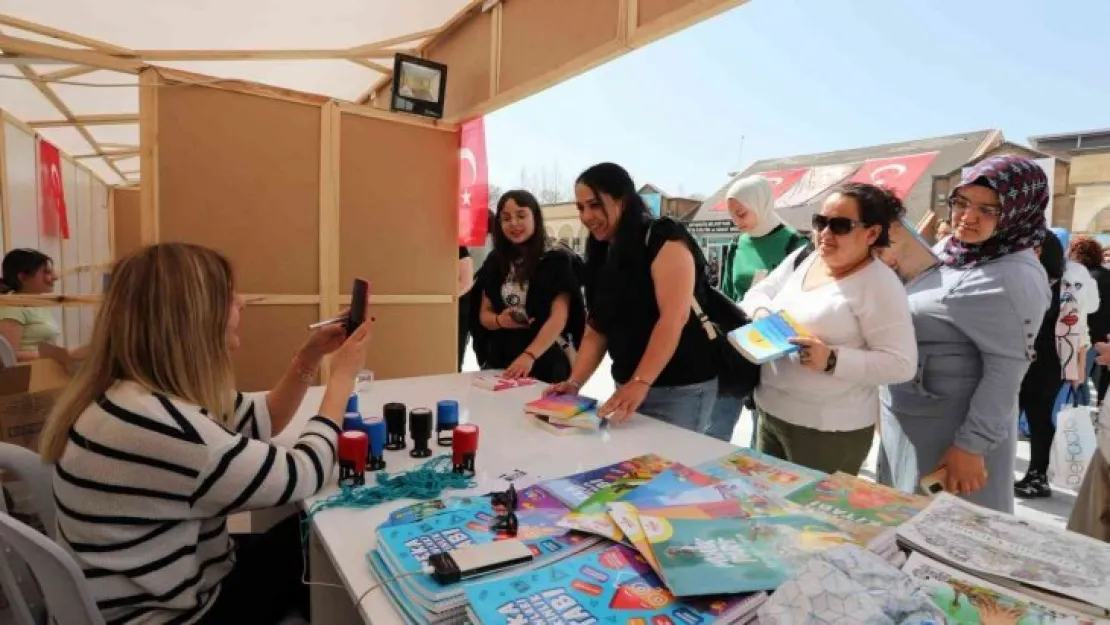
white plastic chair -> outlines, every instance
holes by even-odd
[[[6,514],[0,513],[0,549],[4,552],[6,561],[12,552],[25,562],[42,590],[45,599],[46,609],[54,623],[69,625],[105,625],[104,620],[89,591],[83,573],[73,559],[59,546],[37,531]],[[32,620],[32,614],[24,615],[28,624],[39,625],[50,621],[44,620]]]
[[[12,473],[25,484],[30,492],[32,510],[39,518],[45,527],[48,538],[55,538],[55,527],[56,507],[53,496],[52,481],[52,467],[42,462],[39,455],[25,448],[8,443],[0,443],[0,471]]]
[[[5,368],[13,366],[17,364],[17,359],[14,348],[6,338],[0,335],[0,368]]]
[[[54,536],[54,523],[56,509],[52,495],[50,467],[42,463],[38,455],[24,448],[0,442],[0,469],[21,479],[30,494],[31,512],[39,517],[50,537]],[[0,586],[7,597],[18,625],[39,625],[48,622],[43,594],[27,562],[5,544],[3,556],[0,560]],[[0,516],[7,516],[8,511],[2,497],[0,497]]]

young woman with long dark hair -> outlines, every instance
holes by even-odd
[[[494,247],[479,273],[479,288],[482,300],[479,323],[486,330],[483,369],[504,369],[507,377],[533,377],[546,382],[562,381],[569,375],[576,351],[583,334],[585,314],[580,285],[575,269],[577,256],[566,247],[550,244],[546,236],[542,213],[535,197],[527,191],[513,189],[499,198],[493,232]]]
[[[590,232],[586,246],[586,296],[590,316],[578,358],[568,380],[549,389],[553,392],[577,392],[598,367],[607,352],[612,360],[612,375],[619,388],[599,409],[599,413],[620,422],[637,412],[695,431],[704,431],[717,395],[717,367],[712,343],[691,311],[695,290],[707,282],[704,257],[684,226],[670,219],[653,220],[629,173],[617,164],[603,163],[587,168],[576,180],[575,195],[581,221]]]

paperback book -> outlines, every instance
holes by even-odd
[[[490,505],[480,509],[459,509],[407,524],[381,526],[377,532],[377,550],[392,576],[404,576],[400,586],[412,601],[427,609],[452,607],[452,600],[461,596],[461,584],[441,585],[420,572],[430,556],[462,547],[512,538],[521,541],[532,551],[534,558],[530,566],[539,567],[591,546],[597,542],[596,538],[576,533],[557,526],[557,521],[569,511],[543,489],[531,488],[521,492],[521,502],[516,512],[519,526],[515,536],[494,528],[497,519]]]
[[[689,519],[652,517],[641,514],[640,522],[662,576],[671,592],[680,597],[741,593],[774,590],[791,576],[799,564],[814,554],[836,546],[851,542],[851,538],[832,525],[805,515],[787,515],[741,519]]]
[[[977,506],[947,493],[939,493],[925,510],[897,529],[898,540],[913,549],[943,563],[1007,588],[1014,588],[1029,596],[1100,618],[1110,615],[1110,545],[1085,536]]]
[[[525,412],[556,418],[568,418],[588,410],[594,409],[598,403],[596,399],[579,395],[565,394],[555,394],[545,396],[525,404]]]
[[[826,478],[827,474],[782,460],[773,457],[753,449],[739,449],[731,454],[704,463],[695,467],[699,471],[727,481],[743,478],[761,490],[784,496]]]
[[[890,245],[880,251],[880,258],[894,269],[904,283],[908,283],[929,269],[939,264],[939,259],[930,246],[921,236],[914,227],[904,219],[892,221],[889,232]]]
[[[917,553],[912,553],[902,569],[906,573],[925,589],[933,603],[943,611],[948,621],[954,625],[978,625],[987,623],[1001,625],[1092,625],[1096,621],[1091,617],[1068,611],[1048,604],[973,576]]]
[[[784,311],[779,311],[760,318],[728,333],[727,338],[731,345],[752,363],[762,364],[779,359],[800,350],[800,346],[789,343],[790,339],[806,335],[805,330]]]
[[[486,390],[495,391],[500,391],[509,389],[525,387],[534,385],[537,381],[532,378],[507,378],[495,375],[485,374],[478,374],[472,380],[472,385]]]
[[[525,413],[525,418],[533,424],[551,434],[559,436],[570,436],[582,434],[589,434],[598,430],[591,430],[573,425],[564,424],[553,419],[547,416],[528,413]]]
[[[678,494],[696,487],[714,484],[720,480],[680,464],[676,463],[650,479],[642,480],[635,479],[618,481],[596,492],[560,521],[560,526],[602,536],[614,541],[624,541],[623,533],[620,528],[609,515],[608,504],[619,501],[635,502],[640,499],[653,498],[666,500],[667,496]]]
[[[480,625],[527,625],[613,623],[640,624],[657,623],[730,623],[747,620],[767,598],[763,593],[723,598],[707,598],[695,600],[678,600],[666,587],[637,553],[623,546],[611,546],[603,550],[579,555],[543,569],[531,571],[506,579],[473,584],[467,587],[468,614],[473,623]]]
[[[624,484],[630,489],[633,484],[637,485],[646,481],[670,467],[674,463],[655,454],[646,454],[607,466],[597,468],[571,475],[541,482],[540,486],[550,493],[570,509],[574,509],[581,505],[594,494],[615,485]]]
[[[869,547],[878,547],[886,534],[888,542],[893,542],[893,529],[918,514],[928,506],[929,498],[903,493],[895,489],[864,480],[842,473],[836,473],[796,491],[787,496],[788,500],[804,509],[805,513],[825,520],[839,527],[863,545]]]

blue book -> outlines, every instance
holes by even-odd
[[[582,554],[553,565],[505,579],[468,585],[466,592],[471,620],[478,625],[544,625],[552,623],[613,623],[632,624],[667,623],[695,624],[715,622],[731,622],[753,613],[766,598],[763,593],[749,595],[682,601],[676,599],[637,552],[624,546],[614,545],[603,550]]]
[[[760,318],[728,333],[727,337],[730,343],[736,349],[748,360],[756,364],[762,364],[779,359],[800,350],[800,346],[790,343],[789,339],[808,334],[784,310]]]
[[[383,525],[377,529],[377,551],[393,576],[405,576],[401,585],[412,601],[428,608],[448,602],[461,594],[461,584],[442,585],[420,572],[432,555],[471,545],[478,545],[511,538],[522,541],[534,554],[533,566],[540,566],[580,551],[596,543],[597,539],[559,527],[556,523],[569,511],[541,489],[525,489],[535,496],[532,500],[522,497],[516,515],[520,525],[514,537],[492,529],[497,515],[488,505],[484,508],[461,508],[411,523],[396,525]]]
[[[852,543],[852,539],[833,525],[804,515],[788,515],[741,518],[670,518],[640,514],[640,521],[647,541],[668,588],[678,597],[692,597],[774,590],[793,575],[799,565],[816,553],[840,545]]]
[[[575,474],[542,482],[539,485],[570,508],[576,508],[599,491],[616,487],[621,484],[638,485],[651,479],[671,466],[672,462],[654,454],[647,454],[624,461]]]

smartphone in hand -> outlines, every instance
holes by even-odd
[[[346,331],[349,336],[362,325],[366,318],[367,314],[367,301],[369,294],[369,282],[363,279],[357,278],[353,282],[351,305],[347,316]]]

